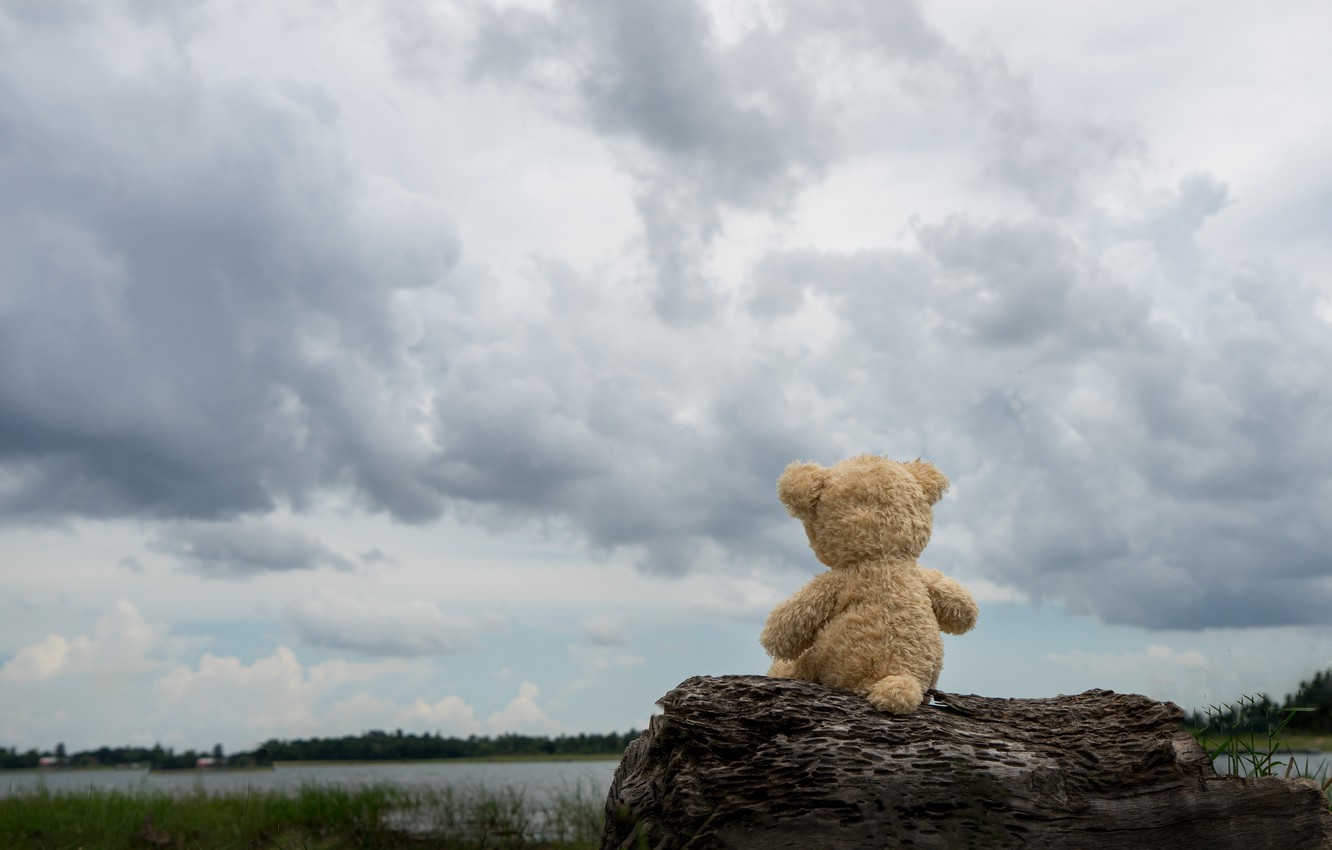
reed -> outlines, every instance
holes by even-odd
[[[1249,776],[1274,776],[1309,779],[1320,785],[1332,812],[1332,780],[1325,763],[1315,770],[1311,770],[1308,758],[1301,764],[1296,754],[1289,752],[1285,739],[1287,726],[1295,715],[1312,709],[1293,707],[1274,709],[1267,714],[1262,725],[1256,727],[1252,720],[1262,701],[1260,697],[1245,694],[1233,703],[1211,706],[1206,710],[1204,726],[1191,731],[1218,767],[1231,774]]]
[[[0,799],[0,848],[51,850],[142,850],[149,848],[193,850],[392,850],[399,848],[454,850],[581,850],[598,845],[602,825],[601,796],[587,784],[567,789],[539,801],[520,790],[471,787],[414,788],[385,784],[368,786],[305,785],[293,793],[271,790],[208,794],[199,789],[182,796],[147,790],[91,790],[56,793],[45,789]]]

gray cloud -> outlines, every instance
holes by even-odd
[[[956,218],[920,231],[920,252],[884,252],[852,258],[801,253],[772,255],[758,268],[752,308],[763,317],[800,309],[815,292],[831,298],[848,330],[830,360],[861,365],[875,376],[841,388],[859,393],[854,418],[875,421],[884,432],[927,433],[929,455],[959,482],[932,556],[1115,622],[1188,628],[1318,621],[1331,596],[1327,559],[1317,552],[1313,530],[1332,522],[1326,497],[1332,465],[1324,440],[1332,421],[1332,338],[1317,308],[1318,292],[1272,267],[1207,272],[1189,299],[1154,299],[1097,261],[1064,226],[1049,222],[979,223]],[[1179,248],[1169,229],[1178,216],[1165,214],[1161,253]],[[1194,205],[1196,196],[1185,190],[1180,206]]]
[[[453,264],[458,244],[433,203],[352,171],[337,142],[338,126],[317,89],[210,80],[184,54],[158,39],[157,24],[118,20],[122,47],[87,50],[107,21],[71,18],[12,43],[1,81],[0,120],[9,141],[0,168],[8,192],[0,210],[0,263],[8,270],[0,323],[0,511],[9,517],[50,513],[215,517],[270,509],[277,496],[300,504],[311,490],[341,478],[356,487],[369,504],[411,519],[438,514],[439,500],[410,473],[419,460],[409,439],[415,388],[403,360],[402,294],[437,282]],[[142,65],[126,73],[109,73],[108,66],[121,49],[140,52]]]
[[[784,33],[758,27],[736,44],[721,44],[704,9],[696,3],[610,2],[606,0],[563,0],[547,13],[508,9],[484,14],[473,45],[471,72],[480,80],[523,81],[535,91],[584,116],[591,126],[619,144],[626,167],[638,181],[635,203],[643,229],[645,254],[655,282],[654,304],[660,316],[676,324],[713,317],[722,304],[705,268],[706,252],[720,232],[720,210],[728,206],[752,208],[787,204],[795,191],[825,169],[836,146],[829,119]]]
[[[350,650],[374,656],[401,657],[450,654],[479,647],[480,638],[488,634],[501,633],[507,629],[507,622],[496,614],[476,617],[456,617],[445,615],[436,604],[424,601],[398,602],[354,597],[326,590],[313,598],[293,603],[286,608],[288,617],[303,639],[312,644],[342,650]]]
[[[594,127],[609,136],[630,139],[659,160],[639,163],[651,173],[657,165],[669,164],[672,184],[682,180],[728,202],[769,203],[784,189],[775,186],[822,168],[831,151],[827,125],[822,123],[815,91],[793,60],[787,33],[758,28],[735,44],[720,44],[703,7],[695,3],[611,2],[607,0],[563,0],[547,13],[510,9],[485,13],[472,52],[472,72],[481,79],[522,80],[543,90],[571,95]]]
[[[360,553],[357,556],[362,563],[366,565],[387,564],[392,564],[396,563],[398,559],[394,556],[388,555],[378,548],[374,548]]]
[[[964,53],[950,45],[930,26],[913,0],[811,4],[793,2],[770,4],[771,16],[730,40],[722,39],[702,4],[601,0],[562,0],[545,12],[508,8],[480,12],[468,70],[476,81],[524,83],[547,106],[606,135],[637,182],[635,198],[658,316],[677,324],[713,318],[725,305],[706,269],[710,249],[723,232],[724,212],[737,209],[781,214],[801,192],[854,153],[875,155],[887,145],[925,145],[921,123],[942,108],[970,124],[982,144],[976,172],[1011,187],[1044,213],[1059,214],[1084,209],[1088,191],[1121,164],[1140,161],[1145,147],[1133,134],[1085,119],[1058,119],[1040,110],[1027,81],[1012,71],[1000,55]]]
[[[212,575],[347,564],[316,541],[228,520],[334,492],[405,521],[427,521],[445,511],[497,528],[574,536],[596,554],[630,549],[644,569],[667,574],[761,566],[813,569],[800,532],[772,497],[777,474],[796,457],[831,462],[860,450],[933,459],[955,480],[927,558],[938,565],[1115,622],[1188,628],[1314,621],[1332,599],[1317,533],[1329,526],[1330,341],[1316,291],[1286,266],[1210,255],[1197,237],[1235,202],[1223,181],[1205,172],[1123,190],[1131,213],[1097,199],[1145,149],[1131,133],[1044,111],[1027,84],[999,61],[958,51],[933,32],[912,3],[777,4],[781,20],[723,40],[699,5],[561,0],[550,13],[471,8],[468,76],[456,77],[438,53],[445,28],[419,8],[397,12],[393,60],[440,88],[493,85],[497,97],[525,97],[606,144],[636,206],[649,280],[618,264],[588,269],[537,256],[518,283],[494,278],[483,256],[460,261],[462,247],[438,202],[366,173],[345,146],[340,101],[314,81],[217,78],[162,43],[150,17],[125,28],[153,70],[112,76],[109,56],[75,50],[96,20],[46,20],[1,72],[0,123],[7,141],[0,162],[0,265],[12,272],[0,302],[0,514],[12,522],[67,515],[195,519],[163,530],[157,547]],[[984,174],[1004,197],[1003,213],[938,215],[883,246],[838,252],[774,239],[741,281],[719,280],[711,261],[737,209],[780,222],[807,188],[856,157],[920,154],[936,133],[957,140],[964,181]],[[455,630],[424,609],[409,640],[371,628],[380,612],[326,599],[288,612],[308,641],[387,655],[453,651]]]
[[[163,526],[149,543],[151,549],[175,558],[183,568],[210,578],[244,578],[267,572],[310,570],[325,566],[344,571],[353,569],[353,562],[300,531],[251,522],[231,523],[188,521]]]

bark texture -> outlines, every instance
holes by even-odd
[[[1218,776],[1201,747],[1180,727],[1182,711],[1173,704],[1102,690],[1045,699],[1002,699],[931,692],[932,703],[905,717],[883,713],[853,694],[805,682],[754,676],[691,677],[661,699],[662,712],[627,750],[608,794],[602,849],[647,847],[656,850],[803,848],[1200,848],[1332,848],[1332,815],[1320,790],[1311,781]]]

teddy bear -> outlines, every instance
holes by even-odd
[[[815,557],[828,568],[770,613],[759,641],[774,661],[768,676],[806,680],[858,693],[879,708],[895,714],[909,714],[924,702],[927,691],[935,686],[942,668],[943,646],[940,631],[961,635],[973,627],[979,612],[966,588],[935,570],[922,568],[916,561],[932,536],[932,508],[948,488],[948,479],[929,462],[898,462],[875,455],[858,455],[829,467],[807,462],[794,462],[784,470],[777,484],[778,497],[790,514],[802,522]]]

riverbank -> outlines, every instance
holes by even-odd
[[[549,763],[616,762],[623,757],[622,753],[593,754],[492,755],[488,757],[448,758],[367,758],[345,759],[315,758],[298,761],[269,762],[263,765],[192,767],[149,767],[142,765],[62,765],[34,767],[8,767],[0,773],[49,774],[75,770],[151,771],[151,773],[185,774],[260,773],[284,767],[348,767],[386,765],[530,765],[545,765]]]
[[[581,850],[597,846],[602,828],[604,799],[600,790],[581,786],[538,800],[518,789],[452,788],[407,788],[385,784],[357,788],[307,785],[294,794],[250,789],[235,792],[176,795],[138,789],[132,791],[88,789],[81,792],[53,792],[46,789],[0,799],[0,848],[79,847],[89,850],[136,850],[143,847],[187,847],[208,850],[293,850],[300,847],[339,850],[355,848],[465,850],[484,847],[499,850]]]
[[[435,764],[493,764],[606,762],[619,761],[622,757],[623,753],[611,753],[607,754],[524,754],[482,757],[467,757],[428,759],[334,760],[292,760],[277,761],[272,764],[277,767],[347,766],[366,765]]]
[[[1312,752],[1332,753],[1332,734],[1307,734],[1283,732],[1280,736],[1283,752],[1293,751],[1297,754]]]
[[[1296,733],[1283,731],[1275,739],[1280,745],[1275,752],[1281,754],[1323,754],[1332,755],[1332,734],[1324,733]],[[1235,738],[1241,743],[1240,750],[1252,749],[1266,752],[1272,744],[1264,733],[1254,732],[1236,733]],[[1203,733],[1215,744],[1228,739],[1215,733]],[[1196,737],[1201,733],[1199,729],[1185,728]]]

